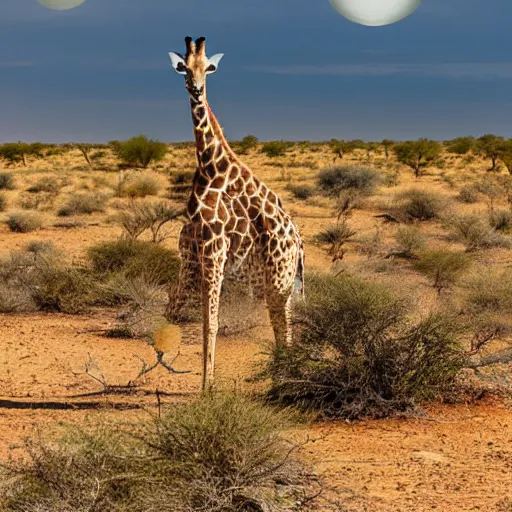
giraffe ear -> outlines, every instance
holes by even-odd
[[[224,54],[216,54],[214,55],[208,59],[208,64],[209,64],[206,69],[206,74],[210,74],[215,72],[216,70],[217,72],[218,65]]]
[[[176,72],[180,74],[186,74],[186,64],[184,59],[180,54],[173,52],[169,52],[169,57],[171,61],[171,63]]]

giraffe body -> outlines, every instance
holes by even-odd
[[[198,293],[202,303],[204,368],[203,387],[213,382],[215,346],[218,327],[219,301],[224,278],[240,280],[250,286],[254,294],[266,300],[277,345],[289,346],[292,342],[291,325],[291,303],[294,290],[303,293],[304,252],[302,239],[298,229],[285,211],[279,198],[249,170],[231,149],[206,99],[205,76],[215,68],[220,57],[206,58],[203,37],[194,43],[187,37],[187,57],[170,53],[176,71],[186,74],[186,87],[189,92],[196,145],[197,167],[187,208],[188,221],[180,233],[179,249],[182,262],[177,292],[170,298],[167,316],[170,320],[178,319],[185,303]]]

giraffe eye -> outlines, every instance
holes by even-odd
[[[217,68],[216,67],[215,65],[211,64],[206,68],[206,72],[215,72]]]
[[[187,70],[186,66],[181,62],[179,62],[176,67],[176,70],[179,72],[186,72]]]

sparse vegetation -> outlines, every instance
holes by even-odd
[[[288,184],[286,189],[291,192],[294,197],[298,199],[305,200],[315,195],[316,191],[314,187],[307,185],[298,185]]]
[[[461,202],[469,204],[473,204],[479,202],[479,195],[478,188],[474,185],[464,185],[460,190],[457,199]]]
[[[316,236],[316,240],[321,243],[329,245],[328,254],[332,257],[332,261],[337,261],[342,260],[345,254],[345,244],[354,237],[356,233],[348,224],[346,218],[342,218],[340,222],[327,227]]]
[[[7,225],[12,232],[22,233],[26,233],[30,232],[35,231],[41,228],[43,223],[41,217],[37,213],[31,212],[15,212],[8,215]]]
[[[398,254],[406,258],[411,258],[416,257],[421,250],[426,246],[427,238],[417,226],[402,226],[398,228],[395,236],[397,244]]]
[[[440,218],[447,206],[447,201],[439,194],[418,189],[410,189],[397,195],[395,201],[398,212],[410,220],[426,221]]]
[[[103,195],[95,193],[88,193],[84,194],[75,194],[70,196],[65,204],[59,209],[58,214],[59,216],[63,217],[75,215],[85,215],[105,211],[107,197]]]
[[[0,193],[0,212],[4,212],[6,210],[7,206],[7,199],[5,195],[6,194]]]
[[[271,397],[277,401],[316,411],[323,415],[353,419],[366,416],[381,417],[405,410],[441,394],[450,387],[461,366],[461,349],[457,341],[457,327],[452,319],[432,314],[413,324],[408,321],[406,303],[403,299],[392,294],[387,288],[351,277],[337,277],[310,275],[307,281],[308,296],[305,303],[298,305],[295,315],[297,342],[291,350],[283,351],[276,348],[263,374],[272,376]]]
[[[372,194],[380,179],[378,174],[374,169],[367,167],[359,167],[351,166],[343,167],[340,166],[327,168],[321,171],[318,176],[318,187],[324,194],[335,197],[343,190],[355,190],[364,195],[368,195]]]
[[[414,268],[431,280],[432,286],[440,293],[444,290],[453,286],[470,267],[471,261],[468,255],[462,252],[451,251],[449,250],[438,249],[425,251],[421,254],[419,260],[414,263]]]
[[[0,172],[0,190],[11,190],[15,189],[14,178],[12,174],[13,173],[4,172]]]
[[[117,194],[119,197],[142,198],[149,196],[154,196],[158,195],[160,188],[159,184],[156,178],[152,176],[143,174],[141,175],[133,175],[127,178],[120,186]]]
[[[509,239],[500,233],[496,232],[489,224],[488,220],[481,216],[473,214],[449,218],[446,226],[450,229],[452,237],[465,245],[467,251],[470,252],[481,249],[496,247],[509,247],[510,243]]]
[[[293,143],[286,141],[280,140],[282,141],[272,141],[264,143],[261,149],[262,153],[271,158],[281,157],[285,155],[290,149],[293,145]]]

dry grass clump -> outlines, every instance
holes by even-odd
[[[302,200],[306,200],[315,195],[316,191],[315,187],[303,184],[294,185],[289,183],[286,187],[286,190],[290,191],[294,198]]]
[[[464,185],[460,190],[457,199],[461,202],[468,204],[473,204],[478,202],[480,198],[479,194],[478,187],[474,185]]]
[[[345,244],[355,237],[356,232],[349,226],[346,218],[342,218],[340,222],[329,226],[316,235],[317,242],[329,245],[328,252],[334,262],[343,259],[345,252]]]
[[[4,172],[0,172],[0,190],[14,190],[15,188],[14,177],[12,173]]]
[[[90,214],[98,212],[104,212],[106,207],[106,202],[108,198],[104,195],[95,193],[90,193],[86,194],[75,194],[70,196],[65,204],[58,210],[58,216],[64,217],[65,216]]]
[[[471,259],[466,253],[440,249],[424,251],[420,256],[420,259],[414,263],[414,268],[431,280],[433,287],[440,293],[445,289],[452,287],[462,276],[469,268],[471,264]]]
[[[41,217],[37,213],[33,212],[14,212],[9,215],[6,222],[11,232],[26,233],[35,231],[41,228],[43,224]]]
[[[398,194],[395,199],[397,213],[409,220],[425,221],[439,219],[445,211],[448,205],[446,199],[439,194],[418,189],[411,189]]]
[[[406,258],[411,258],[416,257],[418,253],[426,246],[427,238],[416,225],[410,225],[398,227],[395,237],[397,244],[397,254]]]
[[[53,177],[43,177],[34,184],[28,188],[27,187],[27,192],[32,193],[39,193],[44,192],[49,193],[54,195],[58,195],[62,187],[61,183],[57,178]]]
[[[6,194],[0,193],[0,212],[4,212],[7,208],[7,199],[5,195]]]
[[[497,231],[505,232],[509,232],[512,227],[512,211],[500,209],[491,211],[489,215],[489,221],[492,228]]]
[[[338,166],[336,167],[330,167],[323,170],[319,173],[317,178],[319,190],[327,195],[335,197],[343,190],[355,190],[364,195],[371,195],[380,181],[380,176],[377,171],[369,167],[345,166]]]
[[[150,175],[144,174],[135,174],[129,176],[118,185],[116,193],[117,197],[143,198],[149,196],[155,196],[159,194],[161,188],[156,178]]]
[[[26,456],[20,460],[10,460],[6,465],[0,490],[0,508],[6,512],[44,511],[49,512],[102,512],[106,511],[129,512],[151,511],[172,512],[206,511],[211,512],[246,512],[283,511],[294,507],[305,497],[303,471],[293,454],[294,447],[283,439],[281,431],[291,423],[282,413],[240,395],[206,394],[198,401],[166,409],[162,416],[144,424],[130,426],[130,433],[119,427],[103,425],[89,430],[69,426],[61,436],[40,437],[25,441]]]
[[[324,416],[349,418],[382,417],[413,407],[417,404],[441,395],[450,388],[462,364],[462,351],[456,336],[457,328],[452,319],[438,315],[430,315],[413,323],[409,318],[405,300],[396,296],[383,286],[351,277],[334,277],[323,275],[309,275],[306,284],[308,291],[306,301],[297,305],[295,313],[296,343],[290,350],[275,350],[265,368],[263,375],[273,378],[269,394],[275,401],[295,405],[307,410],[315,410]]]
[[[475,214],[461,216],[448,218],[446,223],[452,238],[456,241],[463,243],[468,252],[495,247],[501,247],[505,248],[510,247],[510,241],[507,237],[493,229],[489,224],[488,219]]]

